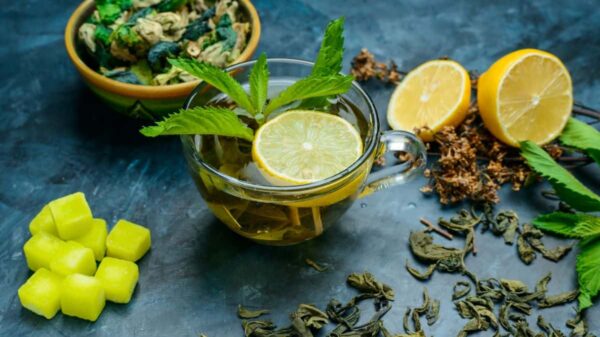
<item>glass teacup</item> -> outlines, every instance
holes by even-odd
[[[404,183],[422,170],[426,162],[426,152],[423,144],[414,134],[403,131],[381,131],[374,104],[358,83],[354,82],[350,90],[331,105],[340,107],[336,112],[354,125],[360,132],[365,150],[360,158],[344,170],[331,177],[305,185],[277,186],[257,180],[241,179],[227,162],[226,157],[249,156],[249,151],[226,145],[233,140],[207,136],[181,136],[183,147],[190,172],[203,198],[213,213],[234,232],[260,243],[274,245],[290,245],[317,237],[334,224],[359,197],[387,187]],[[270,73],[269,96],[311,73],[313,62],[289,59],[268,59]],[[222,100],[224,94],[202,82],[187,99],[184,108],[190,108]],[[250,70],[255,62],[251,61],[231,66],[227,69],[238,81],[247,87]],[[377,157],[377,166],[372,166]]]

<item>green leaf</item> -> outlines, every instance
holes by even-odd
[[[344,48],[344,39],[343,35],[344,29],[344,16],[337,19],[330,22],[327,27],[323,38],[319,52],[312,71],[312,75],[334,75],[341,72]]]
[[[122,46],[131,47],[135,47],[143,42],[142,38],[134,31],[132,27],[125,25],[120,25],[113,31],[110,37],[111,41],[115,41]]]
[[[110,24],[114,22],[118,18],[121,16],[122,11],[129,9],[132,5],[132,0],[95,0],[96,8],[100,17],[101,21],[106,24]]]
[[[153,74],[151,69],[146,60],[141,60],[131,66],[130,71],[140,80],[141,84],[147,85],[151,85],[152,83],[153,78]]]
[[[167,59],[177,56],[181,52],[181,48],[178,43],[167,41],[160,41],[151,47],[148,52],[147,57],[148,62],[150,66],[154,71],[158,72],[162,72],[170,67],[167,62]]]
[[[156,9],[160,12],[172,12],[183,6],[188,1],[186,0],[164,0],[160,2],[160,3],[156,5]]]
[[[600,131],[585,123],[574,118],[570,118],[559,139],[564,145],[585,151],[593,160],[600,164]]]
[[[230,17],[228,14],[224,14],[220,19],[215,29],[216,35],[219,40],[223,42],[223,47],[225,51],[231,50],[234,47],[237,40],[237,35],[236,31],[232,28],[232,22]]]
[[[265,103],[267,99],[268,91],[269,71],[267,65],[266,57],[265,53],[262,53],[256,62],[251,70],[249,77],[250,91],[250,95],[252,103],[257,113],[262,113]]]
[[[579,214],[581,220],[577,224],[574,230],[575,234],[584,239],[591,239],[595,238],[600,237],[600,218],[592,215],[583,214]]]
[[[600,211],[600,197],[586,187],[580,182],[568,171],[553,160],[547,152],[533,142],[528,141],[520,142],[521,150],[521,154],[527,161],[530,167],[548,180],[555,190],[560,199],[567,203],[574,208],[578,210],[587,212],[592,211]]]
[[[580,291],[579,300],[579,308],[582,310],[592,305],[592,298],[597,295],[600,290],[600,241],[596,240],[585,245],[580,248],[580,252],[577,258],[576,266],[578,277]]]
[[[282,91],[277,97],[271,100],[265,109],[264,115],[266,116],[278,108],[292,102],[309,98],[342,94],[350,89],[353,79],[351,76],[336,75],[322,76],[311,75],[307,77],[299,80]]]
[[[592,215],[580,213],[575,214],[559,212],[554,212],[552,213],[538,216],[533,220],[533,224],[538,228],[548,232],[572,238],[576,238],[589,240],[600,236],[600,218]]]
[[[233,77],[223,70],[208,63],[200,62],[196,60],[183,58],[177,58],[175,59],[169,59],[169,61],[172,65],[185,71],[192,75],[197,77],[229,96],[230,99],[249,112],[253,115],[257,114],[248,95],[243,88]]]
[[[97,24],[96,27],[94,34],[95,39],[100,42],[106,46],[109,46],[111,41],[110,38],[112,33],[112,29],[111,29],[106,26],[102,24]]]
[[[213,107],[197,107],[190,109],[182,109],[177,113],[170,115],[162,121],[158,122],[153,126],[144,127],[140,131],[144,136],[151,137],[166,135],[215,135],[241,138],[249,141],[253,141],[253,131],[238,119],[235,113],[228,109]]]
[[[532,222],[534,226],[540,229],[551,233],[574,238],[578,237],[574,231],[576,226],[580,219],[580,214],[574,214],[559,212],[554,212],[549,214],[540,215],[533,220]]]

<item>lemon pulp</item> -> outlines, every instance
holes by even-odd
[[[529,140],[541,145],[549,142],[558,136],[566,124],[571,113],[573,104],[571,79],[568,71],[557,57],[544,51],[533,49],[523,49],[504,56],[491,66],[480,78],[478,82],[478,103],[480,112],[485,125],[494,135],[505,143],[512,146],[518,146],[520,141]]]
[[[420,129],[419,136],[426,141],[431,141],[434,134],[446,125],[456,126],[464,120],[470,103],[471,87],[468,73],[459,63],[448,60],[432,60],[421,65],[409,73],[396,88],[389,102],[387,116],[388,123],[393,129],[413,132]]]
[[[277,185],[285,184],[292,185],[308,184],[328,178],[346,169],[362,155],[363,151],[362,140],[359,133],[349,122],[338,116],[323,112],[303,110],[293,110],[284,113],[261,126],[256,133],[252,148],[253,159],[257,164],[267,175],[267,179]]]

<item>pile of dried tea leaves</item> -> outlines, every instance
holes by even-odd
[[[423,304],[419,307],[409,310],[412,320],[413,328],[409,328],[409,318],[405,318],[405,334],[392,334],[385,328],[382,318],[391,308],[391,303],[395,297],[393,289],[388,285],[376,280],[372,274],[366,272],[362,273],[352,273],[347,278],[347,284],[360,292],[345,304],[334,299],[330,301],[324,311],[310,304],[300,304],[297,310],[290,315],[291,324],[284,328],[278,328],[273,322],[256,318],[268,313],[268,310],[250,310],[238,305],[238,317],[243,318],[242,325],[245,337],[311,337],[315,333],[331,323],[336,325],[326,336],[332,337],[425,337],[420,320],[420,316],[425,316],[429,326],[438,321],[440,304],[439,300],[431,299],[426,289],[423,295]],[[361,310],[358,305],[365,300],[372,300],[374,307],[374,314],[366,323],[358,324],[361,317]]]
[[[462,337],[474,332],[492,329],[496,331],[495,336],[531,337],[536,336],[560,337],[566,335],[546,321],[543,316],[539,316],[537,322],[540,332],[536,332],[530,327],[526,317],[531,315],[534,307],[541,309],[568,303],[576,300],[579,293],[577,289],[553,295],[547,295],[547,286],[551,279],[550,273],[538,281],[533,291],[529,291],[528,286],[518,280],[497,279],[493,278],[481,280],[466,268],[465,258],[470,252],[475,253],[475,229],[481,224],[482,232],[489,231],[498,236],[502,236],[507,245],[516,245],[519,256],[524,263],[530,264],[538,252],[544,257],[552,261],[558,261],[570,251],[571,245],[559,246],[548,249],[542,241],[543,233],[528,224],[520,224],[518,215],[514,211],[504,210],[495,214],[492,205],[486,204],[481,215],[474,210],[462,210],[449,219],[439,218],[437,233],[445,229],[451,233],[465,236],[465,244],[462,249],[435,244],[429,232],[433,231],[433,225],[424,231],[412,232],[409,239],[410,249],[416,259],[429,265],[426,271],[421,272],[409,265],[407,260],[406,270],[418,280],[428,280],[435,271],[461,273],[467,276],[469,280],[458,281],[453,288],[452,299],[460,316],[468,320],[457,336]],[[592,337],[582,317],[579,315],[565,324],[572,330],[570,336]],[[405,316],[405,327],[411,314],[407,312]],[[500,332],[500,327],[509,334],[504,336]],[[453,237],[444,235],[448,239]],[[471,292],[474,285],[475,291]],[[495,312],[497,306],[499,311]]]
[[[543,316],[538,316],[537,324],[541,331],[535,332],[528,322],[526,317],[531,315],[535,304],[539,308],[546,308],[571,302],[577,299],[578,291],[574,290],[548,296],[547,287],[552,275],[549,273],[538,281],[533,291],[530,291],[527,285],[521,281],[515,280],[490,278],[476,282],[475,293],[471,294],[471,286],[469,282],[460,281],[455,284],[452,297],[457,311],[461,317],[468,320],[457,336],[462,337],[477,331],[485,331],[492,329],[496,331],[495,336],[501,336],[500,327],[506,331],[509,336],[521,337],[536,336],[549,336],[553,337],[566,336],[558,329],[546,322]],[[592,337],[593,335],[587,331],[587,326],[580,315],[566,323],[572,329],[571,336]],[[499,305],[498,313],[494,310]]]
[[[475,209],[468,210],[462,209],[449,219],[438,218],[438,227],[430,225],[428,229],[421,231],[411,232],[409,239],[410,250],[416,259],[428,265],[427,269],[422,272],[411,266],[407,260],[406,265],[407,271],[416,278],[422,280],[429,279],[435,270],[452,273],[460,272],[474,279],[466,267],[464,260],[468,253],[477,254],[475,230],[481,223],[481,233],[489,231],[498,236],[502,236],[507,245],[513,245],[516,239],[518,256],[526,264],[531,264],[539,252],[546,259],[556,262],[563,258],[572,248],[571,244],[557,246],[553,248],[549,248],[541,241],[545,234],[529,224],[520,224],[518,215],[513,210],[501,210],[495,215],[492,204],[483,204],[483,213],[479,214]],[[434,230],[450,240],[456,235],[461,235],[465,237],[465,246],[461,249],[452,247],[448,247],[434,243],[433,236],[428,233]]]

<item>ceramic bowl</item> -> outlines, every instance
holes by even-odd
[[[182,107],[186,99],[198,85],[200,81],[195,81],[164,86],[152,86],[123,83],[103,76],[87,65],[78,54],[78,49],[76,45],[77,32],[79,28],[95,9],[95,0],[85,0],[78,7],[71,16],[67,24],[65,32],[65,42],[67,53],[75,67],[91,90],[106,103],[115,110],[128,116],[139,119],[152,120],[160,119],[164,116]],[[240,55],[233,63],[239,63],[249,60],[255,51],[259,41],[261,30],[260,20],[256,9],[249,0],[238,0],[241,10],[244,11],[251,25],[251,30],[247,46]]]

